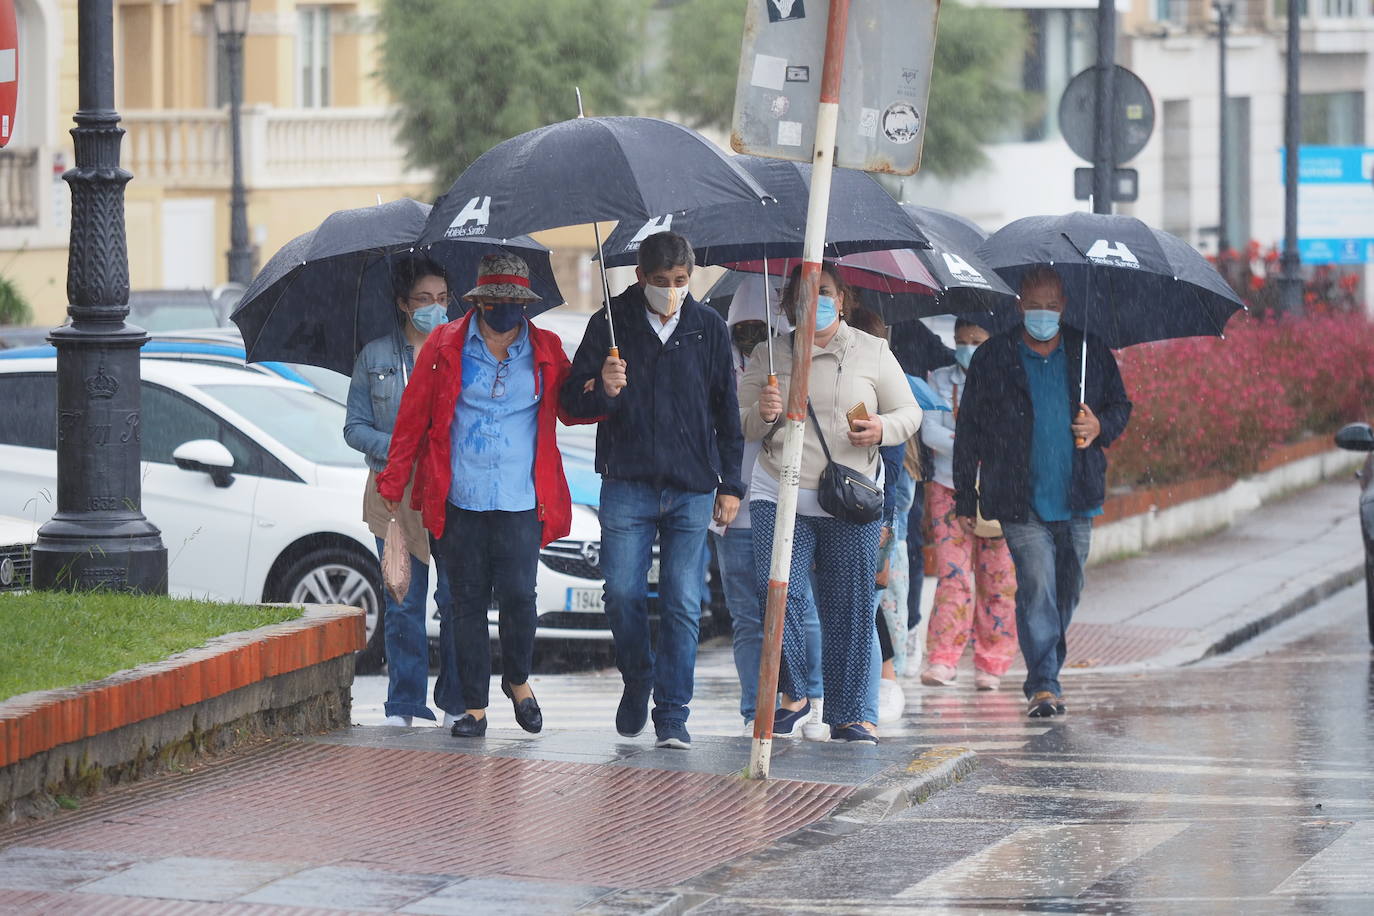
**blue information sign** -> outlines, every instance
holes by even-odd
[[[1374,262],[1374,147],[1303,146],[1299,154],[1299,196],[1298,219],[1299,253],[1304,263],[1353,265]]]

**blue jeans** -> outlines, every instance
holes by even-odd
[[[503,681],[515,685],[526,683],[530,672],[537,619],[535,592],[542,527],[536,511],[469,511],[447,504],[445,529],[441,541],[441,557],[448,567],[455,607],[454,631],[465,709],[485,709],[488,705],[491,670],[488,613],[494,595],[499,613],[499,631]]]
[[[433,694],[434,704],[445,712],[456,716],[462,714],[465,708],[462,698],[462,683],[458,671],[456,644],[454,637],[454,607],[447,569],[439,556],[438,541],[430,536],[431,555],[436,578],[435,599],[439,620],[439,636],[438,647],[439,667]]]
[[[764,605],[757,590],[752,530],[730,528],[724,536],[715,535],[717,554],[726,600],[731,616],[733,653],[741,688],[740,713],[745,720],[752,720],[756,713],[757,693],[762,643]],[[806,597],[810,606],[806,621],[806,638],[809,673],[807,695],[812,698],[823,697],[823,689],[820,665],[820,626],[810,587],[812,577],[808,576]]]
[[[396,602],[388,590],[384,589],[385,613],[383,634],[389,682],[384,711],[386,716],[407,716],[435,720],[435,715],[426,704],[429,653],[425,622],[428,587],[428,566],[410,553],[410,586],[402,602]],[[376,538],[378,557],[383,555],[385,546],[384,539]]]
[[[809,666],[805,634],[808,605],[803,591],[790,586],[804,581],[815,564],[814,605],[818,612],[822,634],[821,655],[824,690],[824,722],[834,725],[865,721],[872,658],[876,639],[873,591],[880,523],[853,524],[833,518],[797,515],[795,522],[779,687],[789,697],[800,698],[808,693]],[[761,597],[767,594],[777,504],[764,500],[752,500],[750,506],[755,538],[756,587]]]
[[[1066,654],[1066,633],[1079,599],[1083,582],[1083,568],[1090,549],[1092,518],[1079,518],[1057,522],[1043,522],[1032,511],[1028,522],[1002,522],[1003,530],[1016,572],[1016,617],[1019,646],[1027,667],[1027,676],[1022,689],[1028,698],[1041,691],[1062,695],[1059,676]]]
[[[601,568],[605,578],[605,611],[615,640],[617,664],[627,689],[647,691],[652,687],[654,724],[686,723],[692,694],[704,579],[700,562],[714,505],[714,494],[693,492],[632,481],[611,479],[603,480],[600,505],[601,537]],[[660,546],[659,605],[659,631],[656,649],[652,644],[648,616],[648,574],[656,535]]]
[[[923,528],[925,512],[925,481],[912,481],[914,494],[910,509],[905,518],[905,537],[907,548],[909,572],[909,581],[907,601],[908,611],[907,629],[913,629],[919,624],[921,617],[920,610],[924,580]]]

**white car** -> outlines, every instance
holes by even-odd
[[[15,517],[0,515],[0,592],[23,590],[28,587],[31,568],[31,549],[36,536],[36,526],[31,522]]]

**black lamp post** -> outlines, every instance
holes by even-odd
[[[1113,213],[1112,180],[1117,161],[1115,155],[1113,129],[1116,26],[1115,0],[1099,0],[1097,15],[1097,45],[1095,119],[1095,136],[1093,166],[1092,203],[1093,213],[1108,214]]]
[[[1231,247],[1229,235],[1229,204],[1227,179],[1230,159],[1229,142],[1227,74],[1227,38],[1229,22],[1234,8],[1233,3],[1222,0],[1213,0],[1213,7],[1217,13],[1218,31],[1219,78],[1219,189],[1218,256],[1222,255]]]
[[[1297,245],[1298,186],[1298,167],[1300,144],[1300,19],[1304,0],[1287,0],[1287,20],[1285,126],[1285,218],[1284,249],[1281,256],[1280,294],[1283,310],[1291,314],[1300,314],[1303,309],[1303,282],[1301,274],[1301,261]]]
[[[40,589],[107,589],[166,593],[168,556],[158,529],[141,514],[141,387],[139,348],[149,339],[143,329],[127,325],[129,278],[124,211],[124,185],[133,177],[118,165],[123,132],[114,105],[113,21],[112,0],[78,0],[79,106],[74,119],[75,167],[63,174],[71,189],[72,209],[67,287],[70,324],[54,329],[47,339],[57,348],[56,447],[57,475],[56,512],[40,529],[32,554],[33,584]]]
[[[229,281],[247,286],[253,277],[253,252],[249,242],[242,168],[240,111],[243,91],[243,45],[248,23],[250,0],[214,0],[213,11],[216,31],[220,45],[226,55],[229,71],[231,156],[230,247],[227,253]]]

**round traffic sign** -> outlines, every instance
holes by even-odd
[[[1153,101],[1148,89],[1138,75],[1118,65],[1114,67],[1112,117],[1114,165],[1121,165],[1131,160],[1143,150],[1153,131],[1155,114]],[[1095,131],[1096,67],[1089,67],[1073,77],[1062,95],[1059,108],[1060,130],[1070,147],[1077,155],[1090,162],[1094,161]]]
[[[7,146],[13,134],[18,95],[18,39],[17,22],[14,0],[0,0],[0,147]]]

